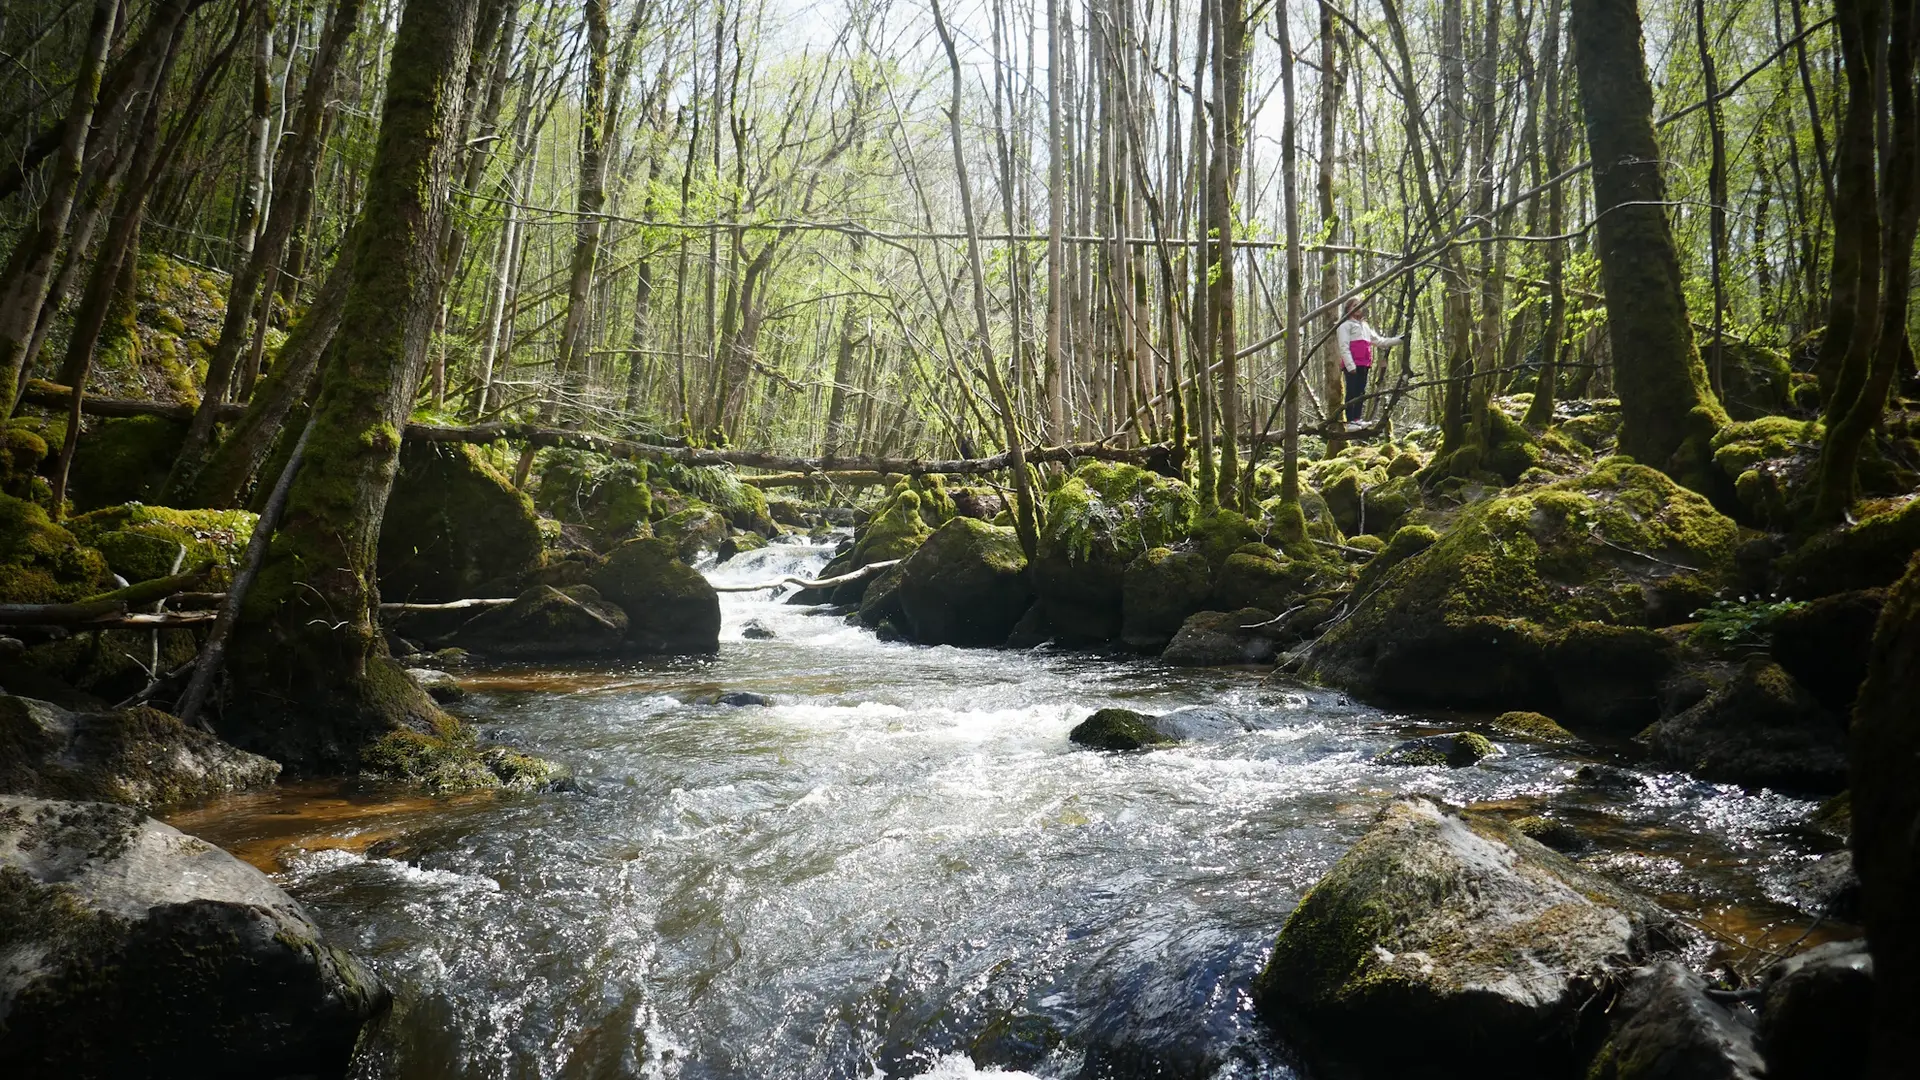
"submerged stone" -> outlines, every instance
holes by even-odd
[[[344,1076],[363,1026],[388,1005],[388,991],[348,953],[327,943],[307,912],[261,873],[217,848],[124,807],[0,796],[0,1047],[0,1073],[20,1079],[150,1075],[160,1071],[206,1076]]]
[[[1549,717],[1537,712],[1521,711],[1509,711],[1496,717],[1491,726],[1497,733],[1509,737],[1549,743],[1567,743],[1577,741],[1577,737]]]

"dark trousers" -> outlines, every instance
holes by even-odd
[[[1345,411],[1347,420],[1351,422],[1361,420],[1363,407],[1362,399],[1364,395],[1371,367],[1358,367],[1345,373]]]

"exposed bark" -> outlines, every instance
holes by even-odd
[[[1621,451],[1702,491],[1712,485],[1708,439],[1727,419],[1708,386],[1687,313],[1677,252],[1665,213],[1666,189],[1652,118],[1653,98],[1641,49],[1641,26],[1635,0],[1573,0],[1571,24],[1581,95],[1592,156],[1596,214],[1596,246],[1601,264],[1617,390],[1622,402]]]
[[[236,623],[232,701],[222,728],[231,740],[263,750],[297,768],[353,766],[361,746],[396,727],[436,719],[440,713],[388,656],[376,619],[375,559],[380,527],[399,462],[400,436],[424,370],[427,336],[434,322],[441,216],[445,212],[460,92],[470,58],[479,0],[408,0],[394,44],[392,70],[364,210],[351,239],[355,250],[343,317],[355,332],[337,337],[326,362],[303,464],[289,491],[285,518]]]
[[[1566,323],[1566,291],[1564,285],[1565,240],[1560,238],[1564,228],[1564,189],[1556,184],[1548,194],[1547,234],[1555,238],[1549,242],[1547,255],[1548,321],[1542,344],[1541,367],[1525,423],[1540,430],[1552,423],[1559,375],[1559,360]],[[1555,177],[1562,171],[1567,130],[1561,81],[1562,61],[1558,51],[1562,16],[1562,0],[1550,0],[1542,50],[1544,76],[1546,173]]]

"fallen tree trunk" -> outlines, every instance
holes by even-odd
[[[849,573],[830,578],[810,580],[793,577],[786,577],[773,581],[753,585],[715,586],[715,592],[748,592],[781,587],[789,584],[808,589],[833,587],[842,584],[861,580],[875,575],[903,561],[897,559],[871,563]]]
[[[450,443],[522,442],[538,447],[569,447],[623,458],[644,457],[672,460],[686,465],[724,465],[771,470],[785,475],[774,486],[787,486],[829,478],[842,483],[888,483],[881,477],[932,474],[984,474],[1010,468],[1013,458],[1009,452],[982,458],[938,460],[840,456],[807,458],[754,450],[697,448],[644,442],[588,432],[547,427],[526,423],[498,422],[448,427],[409,422],[402,436],[409,440]],[[1089,458],[1146,465],[1168,458],[1172,450],[1166,443],[1122,448],[1097,442],[1026,449],[1025,460],[1033,464],[1077,461]],[[158,416],[187,421],[194,411],[188,406],[123,399],[87,397],[82,403],[83,414],[106,417]],[[24,402],[44,407],[65,408],[72,402],[70,388],[35,380],[21,397]],[[243,406],[223,406],[222,423],[241,417]]]
[[[742,483],[763,489],[824,484],[846,487],[863,486],[888,486],[905,474],[867,471],[850,471],[825,473],[785,472],[757,475],[746,475],[739,478]]]
[[[402,602],[380,603],[379,608],[380,614],[403,614],[465,610],[477,608],[506,606],[514,602],[513,596],[505,598],[472,598],[449,602],[433,603],[410,603]]]

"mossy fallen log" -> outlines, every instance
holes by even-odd
[[[184,625],[206,621],[197,613],[128,614],[134,609],[144,607],[196,588],[205,583],[212,571],[212,564],[207,564],[189,572],[138,583],[71,603],[57,604],[0,604],[0,625],[70,626],[92,628],[122,628]]]

